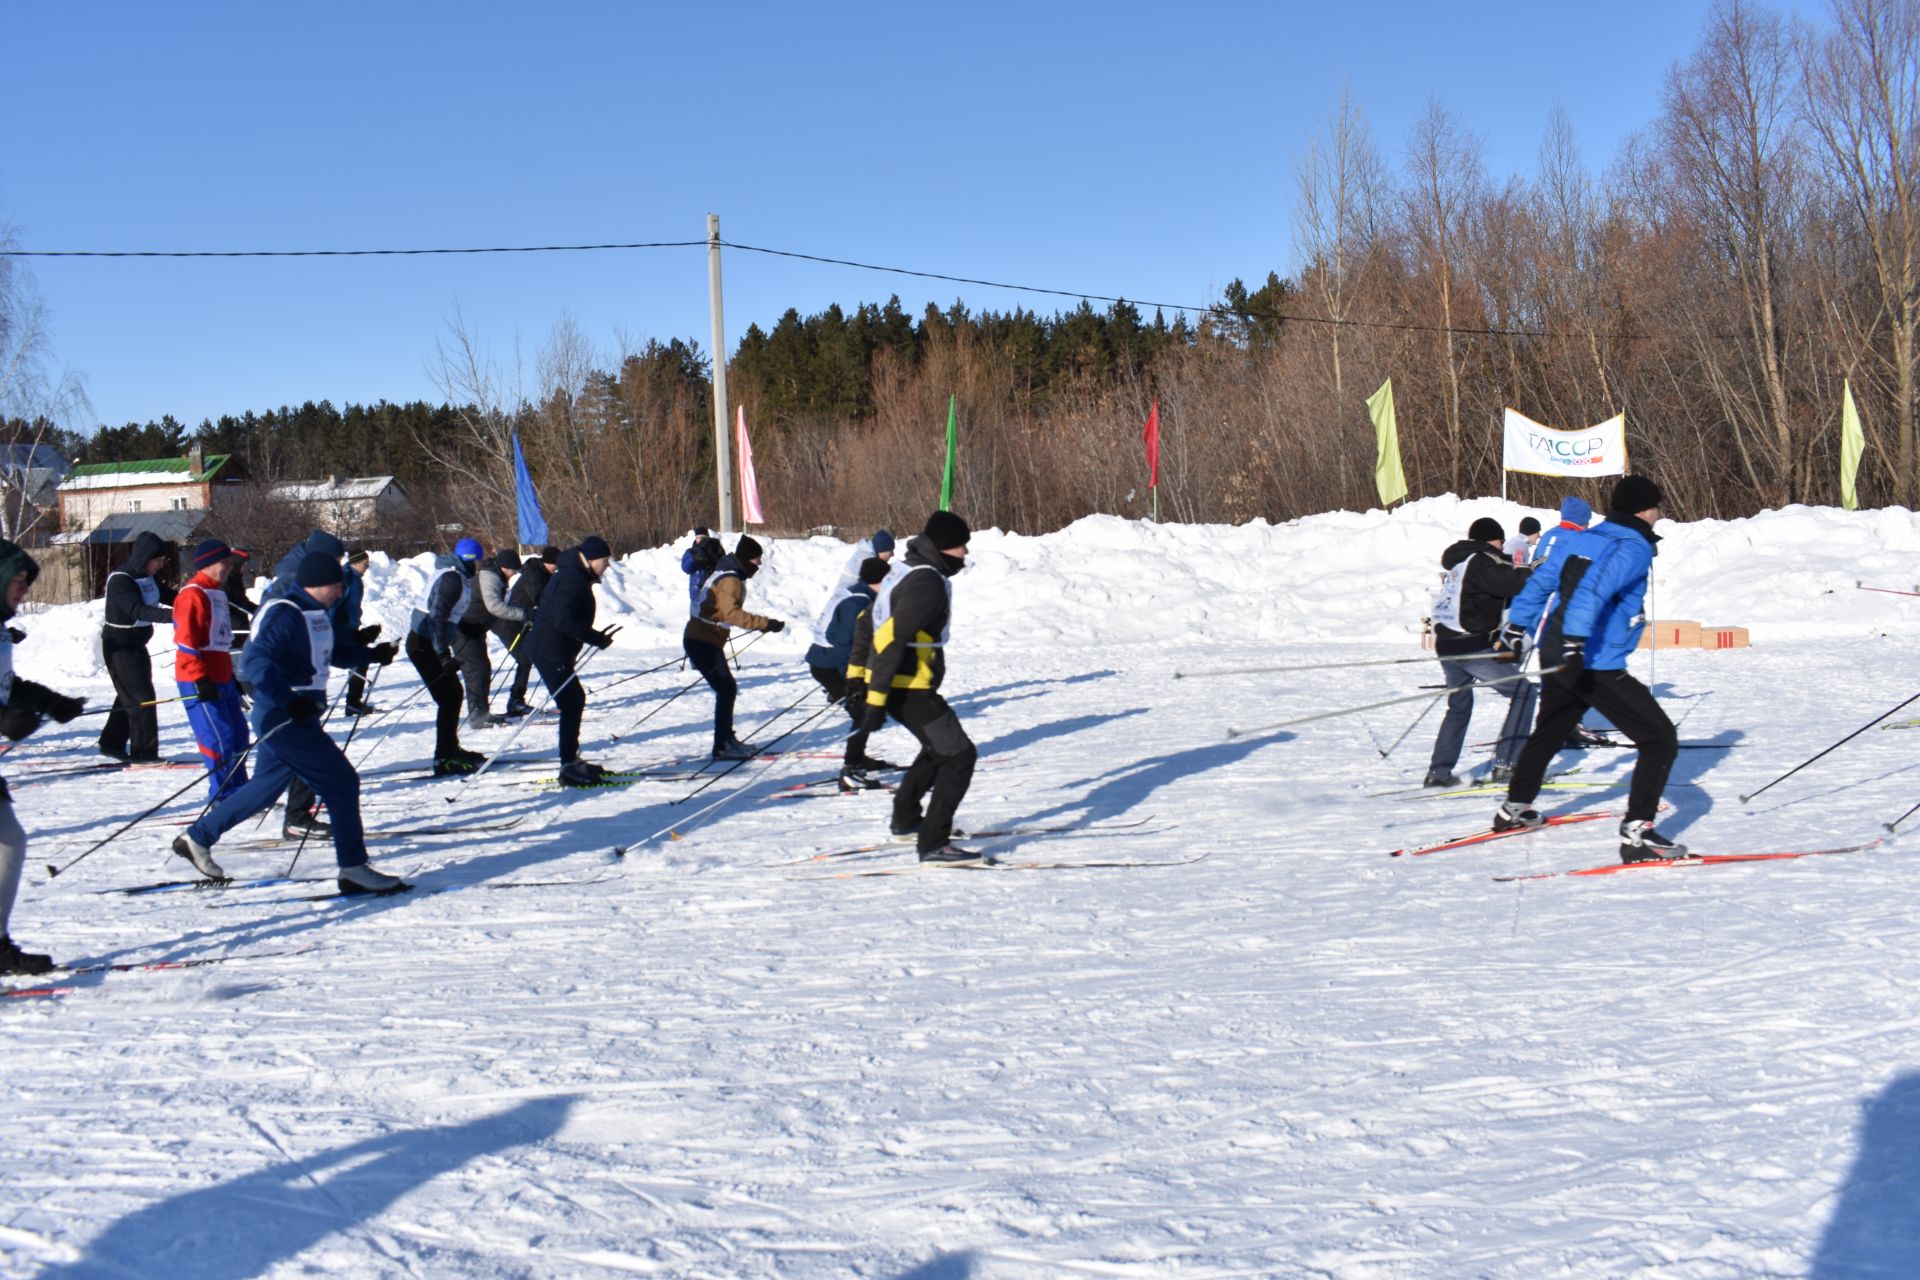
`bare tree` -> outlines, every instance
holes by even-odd
[[[18,455],[8,460],[8,475],[0,496],[0,536],[18,542],[42,519],[43,510],[32,502],[37,461],[52,432],[64,423],[74,427],[92,414],[82,377],[71,369],[54,370],[48,314],[30,276],[17,258],[0,254],[0,422],[25,422],[25,429],[12,432],[6,447]],[[13,229],[0,224],[0,249],[15,246]]]
[[[486,528],[503,527],[515,508],[512,454],[513,433],[524,397],[517,393],[517,360],[514,391],[507,389],[493,360],[483,353],[458,308],[444,335],[436,342],[437,363],[431,371],[449,406],[454,409],[460,430],[447,437],[414,431],[415,444],[448,482],[459,484],[482,509],[466,512],[466,520]]]
[[[1416,266],[1415,285],[1422,294],[1431,289],[1438,306],[1438,342],[1447,389],[1444,405],[1450,489],[1459,493],[1464,487],[1462,421],[1462,371],[1457,328],[1471,283],[1461,277],[1471,233],[1470,219],[1484,188],[1480,140],[1463,128],[1437,100],[1430,99],[1425,113],[1414,125],[1408,147],[1408,186],[1402,197]]]

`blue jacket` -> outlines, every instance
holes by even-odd
[[[237,660],[241,675],[253,688],[252,723],[260,736],[288,719],[290,706],[302,689],[323,682],[326,673],[314,670],[310,634],[302,613],[322,607],[296,585],[283,598],[296,607],[285,609],[264,607],[256,617],[250,641]],[[348,669],[367,665],[375,660],[371,650],[336,632],[329,665]]]
[[[346,548],[339,538],[323,530],[316,529],[305,539],[290,549],[274,566],[272,583],[262,594],[262,601],[285,596],[294,586],[299,563],[309,553],[320,553],[337,560],[345,556]]]
[[[1589,670],[1623,670],[1645,627],[1645,596],[1657,537],[1634,517],[1614,514],[1604,523],[1582,532],[1567,531],[1533,571],[1533,579],[1510,608],[1509,621],[1533,631],[1545,613],[1558,621],[1562,636],[1586,638],[1584,665]],[[1578,582],[1569,595],[1560,588],[1573,569],[1579,569]],[[1543,660],[1554,658],[1543,649]]]
[[[706,583],[721,558],[720,545],[717,540],[711,540],[711,553],[702,564],[696,560],[696,544],[683,551],[680,563],[682,570],[689,577],[689,616],[697,616],[701,600],[705,593]]]
[[[857,583],[850,593],[835,606],[824,630],[825,645],[816,642],[807,651],[805,660],[809,666],[845,671],[849,663],[856,621],[861,612],[869,608],[875,598],[873,588],[864,583]]]
[[[344,569],[344,591],[333,611],[334,622],[343,634],[349,636],[362,629],[363,623],[364,576],[349,566]]]

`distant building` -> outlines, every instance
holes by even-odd
[[[71,463],[53,446],[48,444],[15,443],[0,446],[0,535],[17,542],[44,543],[48,535],[57,531],[58,488],[71,471]]]
[[[411,508],[411,503],[403,487],[391,476],[382,476],[342,479],[330,475],[323,480],[287,482],[273,485],[269,493],[273,500],[305,509],[310,514],[304,523],[349,539],[372,531],[382,519],[399,516]]]
[[[239,465],[227,454],[206,456],[196,444],[185,457],[77,465],[59,487],[59,526],[64,540],[92,533],[111,517],[169,512],[198,512],[204,515],[219,509],[225,497],[236,494],[243,482]]]

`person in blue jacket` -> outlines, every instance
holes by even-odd
[[[705,527],[695,527],[694,541],[683,553],[680,561],[682,570],[688,577],[690,615],[697,616],[700,602],[705,593],[706,581],[724,554],[722,543]]]
[[[858,619],[871,608],[877,585],[886,577],[890,567],[885,559],[872,555],[861,562],[853,584],[838,588],[814,624],[813,643],[804,657],[813,678],[823,687],[830,701],[843,705],[853,723],[839,777],[839,789],[844,792],[878,788],[882,784],[868,776],[868,771],[883,765],[868,758],[865,749],[870,736],[864,727],[864,672],[856,678],[848,671]]]
[[[327,805],[338,866],[338,886],[343,894],[396,892],[409,886],[369,866],[358,800],[361,781],[341,750],[322,730],[319,717],[327,703],[328,666],[350,669],[370,663],[385,665],[394,660],[397,646],[389,642],[370,649],[334,633],[331,612],[343,591],[344,570],[338,556],[312,551],[299,564],[291,590],[264,604],[255,618],[252,638],[239,660],[254,690],[251,718],[256,737],[253,779],[216,805],[173,841],[173,851],[211,879],[227,878],[211,852],[224,833],[267,808],[292,777],[303,778]]]
[[[1495,831],[1537,826],[1545,820],[1532,806],[1549,763],[1589,707],[1600,711],[1639,749],[1618,849],[1624,863],[1682,858],[1687,850],[1654,829],[1654,819],[1678,749],[1675,728],[1648,688],[1624,670],[1645,626],[1645,596],[1658,538],[1651,526],[1661,518],[1662,490],[1646,477],[1628,476],[1614,485],[1606,523],[1559,539],[1549,562],[1543,562],[1508,611],[1513,633],[1540,631],[1542,694],[1537,723],[1518,759],[1508,793],[1494,820]]]
[[[463,708],[463,685],[455,651],[459,641],[458,628],[475,592],[475,572],[485,550],[477,539],[463,538],[457,542],[453,554],[437,556],[421,605],[413,610],[404,650],[436,705],[433,776],[473,773],[486,761],[483,754],[463,748],[458,737]]]

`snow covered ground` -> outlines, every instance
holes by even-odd
[[[375,840],[375,863],[416,881],[417,893],[373,902],[303,901],[318,885],[128,897],[95,892],[180,875],[165,853],[186,799],[49,884],[44,871],[189,780],[183,772],[34,777],[88,757],[97,720],[48,730],[0,758],[35,846],[13,933],[71,963],[239,958],[198,968],[76,976],[61,997],[0,999],[0,1277],[843,1276],[1831,1277],[1920,1275],[1920,936],[1907,838],[1853,855],[1502,884],[1494,875],[1612,862],[1612,824],[1600,822],[1413,860],[1387,852],[1482,827],[1494,800],[1375,796],[1419,782],[1438,713],[1383,759],[1420,704],[1229,739],[1226,732],[1398,695],[1437,678],[1431,664],[1173,681],[1172,673],[1409,655],[1442,548],[1476,515],[1519,516],[1497,502],[1432,499],[1404,509],[1241,528],[1149,527],[1096,518],[1040,539],[983,533],[961,578],[947,690],[982,749],[964,826],[1138,823],[1132,828],[985,841],[1011,860],[1165,865],[837,876],[910,864],[907,851],[804,861],[884,836],[887,798],[778,791],[833,770],[829,758],[760,761],[682,805],[689,781],[567,795],[534,784],[550,767],[505,767],[469,787],[382,774],[422,760],[430,734],[417,708],[387,743],[374,728],[365,805],[374,828],[525,819],[503,832]],[[1920,797],[1920,730],[1868,732],[1746,806],[1738,798],[1920,689],[1920,600],[1856,590],[1920,584],[1920,519],[1797,508],[1749,520],[1663,528],[1658,613],[1754,628],[1753,650],[1637,658],[1696,749],[1682,753],[1665,828],[1705,852],[1817,849],[1867,842]],[[743,654],[741,730],[765,741],[822,705],[798,658],[847,548],[820,539],[776,544],[748,605],[797,622]],[[592,697],[585,733],[592,759],[625,768],[700,753],[712,704],[702,687],[631,728],[689,677],[676,667]],[[672,658],[686,595],[671,550],[628,557],[601,593],[621,642],[587,670],[590,689]],[[97,605],[30,615],[21,671],[102,700],[108,687],[88,653]],[[1631,752],[1561,757],[1604,787],[1557,793],[1560,812],[1619,805]],[[219,854],[238,876],[279,875],[293,852],[238,829]],[[377,566],[374,611],[397,627],[424,566]],[[780,745],[828,752],[842,725],[826,714]],[[375,697],[393,708],[418,687],[402,663]],[[163,747],[192,753],[182,716],[165,708]],[[552,752],[545,719],[514,744],[515,757]],[[891,727],[872,749],[903,760],[909,740]],[[324,875],[330,851],[309,846],[298,874]]]

